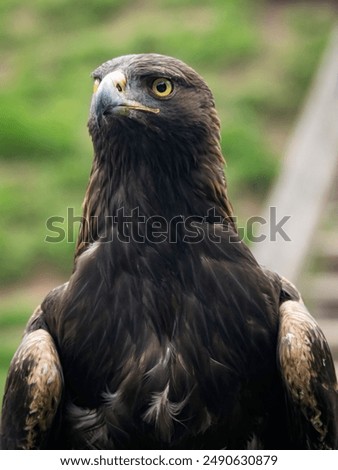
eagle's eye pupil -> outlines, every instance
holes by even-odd
[[[159,93],[164,93],[166,91],[167,87],[166,83],[162,82],[158,84],[157,84],[156,88]]]
[[[154,94],[158,97],[166,97],[171,94],[173,90],[173,86],[171,81],[169,79],[161,78],[157,78],[159,79],[155,79],[152,85],[152,90]]]

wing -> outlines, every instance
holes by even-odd
[[[338,445],[338,386],[332,356],[327,342],[320,328],[308,311],[295,287],[287,279],[282,279],[282,302],[280,306],[280,323],[278,341],[278,357],[280,370],[286,391],[289,412],[290,430],[300,448],[317,449],[336,449]]]
[[[63,374],[58,354],[52,337],[44,328],[43,317],[44,311],[39,306],[33,314],[27,325],[22,341],[11,362],[5,388],[2,411],[0,436],[1,442],[0,449],[39,449],[48,447],[55,425],[55,420],[61,400],[63,387]],[[61,289],[57,287],[49,296],[54,300]]]

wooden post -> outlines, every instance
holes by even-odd
[[[338,25],[334,30],[304,109],[293,134],[286,152],[286,156],[278,178],[268,200],[263,216],[267,222],[258,233],[266,237],[264,241],[253,243],[251,248],[259,263],[296,282],[299,278],[303,264],[311,249],[312,238],[326,203],[329,190],[332,184],[338,162]],[[274,230],[271,226],[271,208],[276,208],[277,224],[285,215],[290,217],[282,227],[291,241],[286,240],[277,232],[276,241],[270,240]]]

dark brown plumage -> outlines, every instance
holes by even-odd
[[[321,331],[306,309],[296,289],[287,281],[260,267],[237,235],[228,198],[219,139],[219,123],[211,92],[201,77],[179,60],[154,54],[121,57],[107,62],[94,71],[95,86],[89,121],[95,156],[84,204],[84,220],[80,230],[75,256],[74,270],[69,282],[51,291],[30,320],[21,344],[10,366],[2,412],[1,441],[3,448],[73,448],[77,449],[216,448],[320,449],[337,448],[337,384],[331,355]]]

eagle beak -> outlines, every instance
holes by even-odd
[[[125,94],[127,81],[125,76],[120,70],[109,73],[105,76],[94,92],[94,111],[96,119],[100,127],[103,118],[109,115],[118,116],[130,116],[131,111],[135,110],[138,111],[148,112],[157,114],[160,110],[157,108],[152,108],[135,101],[127,99]]]

